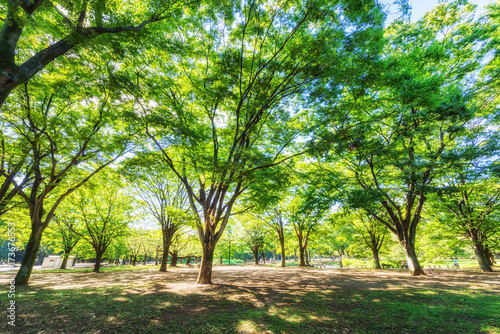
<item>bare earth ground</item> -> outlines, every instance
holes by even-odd
[[[74,272],[60,273],[33,273],[30,285],[19,289],[20,296],[17,300],[17,332],[22,333],[335,333],[448,333],[439,321],[429,327],[421,327],[418,317],[410,321],[419,327],[409,328],[408,323],[398,324],[398,315],[389,309],[377,313],[377,291],[383,291],[384,305],[392,300],[402,303],[395,306],[398,311],[407,302],[418,306],[419,299],[431,289],[445,296],[453,296],[461,291],[495,298],[500,297],[500,272],[486,273],[458,270],[428,271],[428,276],[411,277],[406,270],[369,270],[300,268],[236,267],[214,267],[212,285],[196,285],[197,269],[177,268],[164,273],[148,270],[104,272],[99,274]],[[469,328],[476,328],[478,333],[499,333],[500,319],[463,319],[473,325],[454,332],[472,333]],[[378,321],[380,315],[381,323],[388,317],[396,317],[380,328],[371,330],[370,324],[362,321]],[[446,306],[432,299],[429,312],[439,311],[446,315]],[[464,303],[464,309],[474,307],[473,300],[469,295]],[[459,311],[450,321],[460,321],[461,316]],[[6,276],[2,275],[0,280],[3,287],[7,284]],[[357,303],[362,299],[370,299],[370,305]],[[408,308],[407,312],[412,313],[414,308]],[[347,318],[354,314],[360,317]]]

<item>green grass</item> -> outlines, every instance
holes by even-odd
[[[100,330],[106,333],[326,333],[500,333],[500,296],[492,291],[465,289],[435,289],[431,288],[415,289],[404,288],[395,290],[345,289],[274,288],[263,286],[212,285],[198,291],[167,290],[153,283],[148,286],[127,284],[101,287],[54,290],[42,285],[18,288],[16,296],[17,314],[17,331],[25,333],[36,333],[43,329],[45,333],[95,333]],[[7,305],[8,300],[6,291],[0,294],[0,305]],[[0,332],[6,327],[6,321],[1,321]]]

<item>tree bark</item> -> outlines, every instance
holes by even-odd
[[[197,281],[198,284],[211,284],[212,265],[214,252],[215,248],[215,245],[208,243],[203,243],[203,250],[200,269]]]
[[[254,264],[257,265],[259,264],[258,257],[258,251],[259,247],[255,247],[255,245],[252,249],[252,250],[254,257]]]
[[[134,255],[132,258],[132,265],[135,266],[136,266],[137,256],[138,255]]]
[[[483,247],[481,243],[476,240],[473,240],[473,248],[480,267],[481,271],[486,272],[491,272],[493,271],[489,263],[488,259],[486,255]]]
[[[305,259],[305,253],[306,249],[303,247],[299,247],[299,267],[304,267],[306,266]]]
[[[186,265],[189,265],[191,262],[191,256],[187,256],[186,263]]]
[[[377,247],[373,247],[375,248],[372,248],[372,251],[374,263],[374,268],[377,269],[381,269],[380,261],[379,257],[379,253],[377,249]]]
[[[167,270],[167,265],[169,253],[169,250],[170,244],[165,245],[164,243],[163,253],[161,261],[160,272],[166,272]]]
[[[147,254],[144,254],[143,266],[144,265],[145,266],[147,262]]]
[[[28,284],[29,280],[38,252],[41,240],[44,227],[39,227],[31,231],[29,240],[25,251],[25,255],[22,261],[21,266],[16,275],[15,280],[15,285],[24,285]]]
[[[101,272],[100,271],[102,256],[103,255],[101,250],[97,250],[96,253],[96,257],[95,264],[93,272],[97,273]]]
[[[172,254],[170,262],[170,267],[176,267],[177,265],[178,257],[178,253],[179,252],[176,251],[172,252]]]
[[[425,273],[422,268],[418,260],[418,258],[415,251],[415,247],[414,242],[409,241],[408,243],[404,243],[404,242],[401,243],[404,249],[406,256],[409,269],[412,276],[425,275]]]
[[[68,258],[67,257],[63,257],[63,259],[60,269],[66,269],[67,264],[68,260]]]
[[[286,266],[285,249],[285,244],[283,239],[280,240],[281,254],[281,267],[285,267]]]

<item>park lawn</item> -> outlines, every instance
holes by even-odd
[[[323,271],[310,269],[230,268],[221,268],[214,271],[217,285],[201,286],[195,284],[196,270],[180,269],[164,273],[146,271],[110,272],[101,274],[87,273],[37,275],[32,285],[16,290],[17,333],[36,333],[43,329],[45,333],[229,333],[500,333],[499,273],[473,276],[465,284],[460,280],[450,285],[450,277],[410,278],[394,271],[355,270]],[[2,305],[7,305],[7,293],[1,292],[0,297]]]

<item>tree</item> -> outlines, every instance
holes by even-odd
[[[73,231],[76,227],[75,216],[70,212],[66,211],[60,212],[53,217],[55,224],[54,228],[56,233],[60,238],[62,242],[58,243],[62,249],[63,253],[62,257],[63,259],[60,269],[66,269],[68,259],[72,251],[77,244],[81,238],[75,233]],[[55,250],[57,251],[57,247]]]
[[[258,226],[255,226],[251,227],[247,227],[247,230],[245,232],[245,239],[247,244],[250,248],[253,254],[254,258],[254,264],[257,265],[259,264],[259,249],[263,248],[265,242],[264,238],[264,234],[262,230],[263,229]]]
[[[102,177],[87,185],[84,189],[80,189],[71,199],[78,217],[79,226],[72,231],[77,234],[91,245],[95,253],[95,261],[94,272],[100,272],[101,262],[106,251],[110,245],[117,237],[126,233],[128,224],[130,221],[130,214],[132,210],[131,199],[124,195],[122,189],[119,188],[120,180],[116,178],[108,177]],[[78,227],[83,227],[85,231],[81,231]],[[105,187],[101,187],[104,183]]]
[[[318,113],[318,136],[324,138],[326,147],[333,143],[338,154],[333,159],[342,158],[342,167],[337,164],[335,168],[345,171],[344,203],[354,208],[362,208],[397,236],[406,254],[408,264],[412,275],[424,275],[415,250],[415,244],[417,229],[428,194],[436,177],[447,164],[442,155],[446,148],[455,145],[457,138],[474,114],[470,102],[478,87],[470,84],[470,78],[478,74],[487,51],[480,46],[487,36],[481,23],[473,21],[473,6],[459,1],[448,4],[440,4],[421,20],[415,23],[394,22],[387,30],[384,55],[369,72],[367,76],[356,89],[346,90],[342,103],[329,105]]]
[[[285,230],[286,222],[283,216],[283,211],[279,207],[274,209],[267,212],[266,219],[268,219],[266,222],[268,226],[276,232],[278,242],[279,242],[281,254],[281,267],[286,267],[286,260],[285,237]]]
[[[184,1],[168,0],[145,3],[141,1],[128,2],[126,6],[109,0],[85,1],[8,0],[5,4],[0,6],[0,14],[3,23],[0,32],[0,108],[4,103],[6,99],[14,88],[24,84],[53,61],[78,47],[89,47],[93,43],[102,48],[106,43],[100,36],[119,34],[121,38],[128,32],[137,32],[142,30],[150,24],[171,18],[175,18],[196,1]],[[109,43],[115,54],[121,53],[118,40],[108,36]]]
[[[187,202],[187,193],[185,188],[181,181],[161,167],[158,163],[158,157],[153,155],[147,156],[142,155],[127,164],[124,169],[130,181],[133,183],[135,191],[139,198],[146,204],[147,212],[154,217],[160,226],[163,238],[163,254],[160,269],[161,273],[167,271],[167,263],[170,247],[177,232],[183,227],[191,223],[195,219],[190,212],[190,208]]]
[[[138,229],[131,229],[126,238],[126,242],[128,253],[132,266],[136,266],[138,256],[143,248],[143,245],[145,241],[145,231]]]
[[[453,161],[453,165],[438,179],[439,185],[435,196],[434,207],[440,211],[440,219],[448,229],[467,238],[470,242],[482,271],[491,272],[492,261],[488,247],[488,241],[500,232],[500,228],[495,216],[499,211],[500,207],[499,167],[497,159],[500,147],[497,131],[490,129],[491,124],[487,118],[477,118],[467,125],[467,132],[461,139],[461,144],[446,152],[447,157]]]
[[[22,169],[28,171],[26,175],[11,175],[4,170],[0,170],[2,176],[9,179],[28,208],[30,215],[32,232],[26,248],[25,256],[16,277],[16,285],[27,284],[30,276],[43,233],[56,213],[57,208],[65,198],[92,178],[96,174],[114,161],[125,152],[128,141],[124,136],[123,129],[113,123],[118,112],[112,107],[112,94],[104,88],[105,80],[90,84],[87,74],[90,70],[79,66],[67,75],[72,75],[75,84],[71,86],[63,85],[67,77],[49,71],[39,78],[42,82],[45,76],[50,79],[52,85],[43,85],[36,81],[25,82],[23,91],[17,91],[9,105],[5,107],[1,117],[3,127],[13,139],[22,138],[27,143],[26,152],[29,152]],[[23,184],[28,176],[27,183]]]
[[[197,282],[205,285],[211,282],[212,265],[214,250],[227,225],[236,201],[251,185],[259,182],[266,169],[279,164],[294,156],[289,148],[300,133],[300,105],[305,102],[312,86],[327,76],[336,83],[337,66],[358,46],[355,36],[380,36],[380,29],[372,28],[382,22],[383,16],[376,4],[370,1],[308,2],[292,1],[284,3],[276,1],[266,2],[251,1],[236,4],[222,12],[214,12],[209,7],[201,14],[203,20],[187,26],[175,36],[191,47],[178,50],[177,54],[163,54],[160,62],[155,63],[156,72],[149,70],[151,79],[141,84],[152,89],[128,90],[135,98],[136,107],[140,110],[136,114],[147,126],[147,134],[163,154],[166,164],[184,184],[193,213],[197,215],[199,236],[203,249],[203,258]]]

